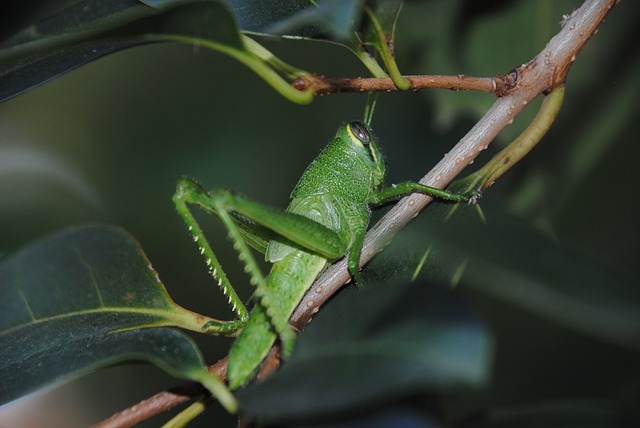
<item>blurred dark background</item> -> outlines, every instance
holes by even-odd
[[[209,187],[226,186],[262,202],[284,207],[300,173],[330,139],[341,122],[362,118],[366,96],[349,94],[320,97],[307,107],[287,102],[245,67],[223,55],[183,45],[160,44],[135,48],[105,57],[0,105],[0,254],[6,254],[48,233],[82,223],[104,223],[122,226],[138,239],[176,303],[222,319],[231,315],[170,201],[177,178],[191,176]],[[640,95],[638,43],[639,2],[623,1],[612,12],[578,58],[568,77],[565,104],[552,130],[536,150],[485,195],[481,203],[525,220],[555,239],[619,271],[640,275],[640,234],[634,189],[640,184],[635,169],[640,156],[636,128]],[[462,74],[484,76],[503,74],[536,55],[559,29],[563,14],[569,14],[581,1],[520,1],[483,2],[407,1],[398,23],[396,45],[398,63],[404,74]],[[419,179],[459,140],[493,101],[493,95],[435,90],[415,93],[382,93],[373,123],[388,158],[389,182]],[[630,361],[626,351],[597,345],[506,305],[484,302],[491,310],[486,315],[505,344],[496,362],[499,367],[494,399],[508,401],[527,376],[521,365],[558,364],[558,360],[540,361],[538,351],[546,355],[560,343],[574,343],[586,366]],[[95,421],[152,393],[179,383],[155,368],[144,366],[111,368],[53,391],[54,407],[41,414],[59,414],[63,426],[82,426]],[[330,44],[270,40],[264,44],[292,65],[329,76],[363,76],[367,72],[347,50]],[[207,232],[243,296],[251,292],[224,233],[213,221]],[[538,102],[519,118],[475,164],[479,164],[521,131],[535,112]],[[223,356],[228,339],[198,339],[209,362]],[[601,382],[610,394],[616,388],[605,375]],[[530,355],[530,360],[509,359],[503,355]],[[532,332],[519,342],[510,340],[524,331]],[[0,9],[4,22],[12,21],[4,9]],[[628,376],[639,378],[640,369]]]

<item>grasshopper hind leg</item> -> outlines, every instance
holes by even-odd
[[[220,192],[209,192],[193,180],[184,178],[179,181],[173,200],[177,211],[186,224],[201,254],[205,259],[210,274],[217,282],[219,287],[227,298],[232,310],[237,316],[237,320],[227,321],[213,321],[206,324],[203,329],[208,333],[223,335],[235,333],[245,324],[248,318],[248,311],[234,289],[198,223],[190,210],[189,205],[196,205],[206,211],[219,217],[228,228],[232,222],[221,201],[225,196]],[[237,244],[238,234],[229,230],[236,243],[235,247],[243,244]],[[241,254],[241,260],[247,257]],[[232,223],[231,228],[236,230]]]

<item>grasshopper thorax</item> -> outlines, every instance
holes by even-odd
[[[385,163],[374,134],[364,123],[355,121],[342,125],[338,130],[335,137],[309,166],[305,171],[291,196],[297,198],[328,193],[343,196],[356,203],[366,203],[370,194],[375,191],[383,183],[385,172]]]

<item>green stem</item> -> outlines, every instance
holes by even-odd
[[[258,51],[256,42],[251,43],[251,47],[245,47],[245,51],[236,48],[207,40],[184,36],[172,35],[164,35],[163,37],[167,40],[193,45],[194,44],[229,55],[251,69],[283,96],[293,102],[300,104],[309,104],[314,98],[312,91],[305,91],[296,89],[272,68],[272,64],[278,63],[278,66],[287,65],[283,62],[271,59],[268,63],[264,60],[252,50]],[[268,50],[263,48],[260,55],[264,55]],[[294,70],[290,66],[289,70]]]
[[[207,406],[211,403],[211,397],[205,397],[193,403],[189,406],[176,415],[170,420],[164,424],[162,428],[181,428],[186,426],[193,420],[206,410]]]
[[[533,149],[548,131],[555,119],[561,107],[564,97],[565,90],[564,86],[560,86],[553,89],[545,98],[538,112],[527,128],[511,143],[496,155],[486,164],[479,170],[473,174],[461,180],[458,184],[464,183],[469,189],[476,189],[482,192],[498,179]],[[450,186],[456,188],[456,182]]]
[[[310,74],[309,72],[294,67],[281,60],[270,51],[260,44],[251,38],[245,35],[242,35],[242,39],[247,50],[270,66],[284,75],[288,78],[293,80]]]
[[[363,9],[369,17],[374,27],[378,41],[376,47],[381,55],[390,76],[396,86],[401,90],[407,90],[411,88],[411,82],[402,76],[397,65],[393,52],[391,52],[390,45],[388,41],[387,36],[375,15],[370,8],[366,7]]]
[[[226,410],[230,413],[235,414],[238,409],[238,404],[235,398],[228,388],[216,377],[204,370],[201,376],[193,379],[199,382],[210,391],[213,397],[217,399]],[[198,407],[192,409],[192,411],[199,411]]]
[[[355,44],[349,48],[363,64],[369,71],[373,77],[380,78],[389,78],[389,76],[370,53],[364,49],[361,45],[353,43]]]

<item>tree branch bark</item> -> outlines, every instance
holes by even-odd
[[[461,75],[452,76],[442,75],[429,75],[403,76],[412,84],[408,90],[413,90],[433,88],[439,88],[455,90],[469,90],[492,93],[503,94],[514,86],[515,76],[510,73],[504,76],[497,76],[493,78],[486,78]],[[293,86],[301,90],[310,90],[316,95],[322,95],[340,93],[359,93],[377,91],[395,91],[399,90],[390,78],[328,78],[321,76],[315,76],[311,79],[307,78],[301,78],[293,82]]]

